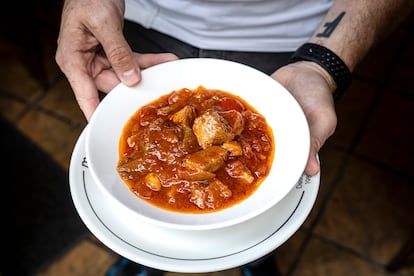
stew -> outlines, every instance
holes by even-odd
[[[242,99],[230,93],[215,89],[208,89],[201,86],[195,89],[182,89],[173,91],[140,108],[126,123],[122,132],[119,145],[119,160],[117,166],[117,171],[130,190],[139,197],[160,208],[185,213],[202,213],[220,210],[227,208],[246,199],[253,193],[268,174],[271,166],[275,149],[272,132],[264,117]]]

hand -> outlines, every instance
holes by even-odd
[[[108,92],[122,81],[125,85],[132,86],[138,84],[141,78],[140,70],[169,60],[177,59],[176,55],[168,54],[137,54],[132,52],[123,35],[123,25],[125,4],[123,0],[107,0],[103,1],[91,0],[66,0],[63,8],[60,31],[56,56],[56,61],[68,79],[75,94],[77,101],[87,120],[89,120],[99,103],[98,89],[103,92]]]
[[[284,66],[271,75],[276,80],[289,90],[301,106],[309,123],[311,140],[311,145],[309,157],[305,170],[305,173],[312,176],[317,174],[320,170],[320,166],[316,156],[319,151],[325,142],[334,132],[337,124],[337,120],[332,93],[335,90],[336,86],[332,78],[317,64],[310,62],[297,62]]]

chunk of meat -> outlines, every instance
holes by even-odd
[[[190,202],[191,202],[201,209],[209,208],[211,209],[215,209],[219,207],[221,201],[218,198],[222,198],[226,199],[231,197],[232,193],[230,189],[223,183],[219,179],[214,179],[207,185],[196,185],[192,187],[190,195]]]
[[[191,124],[194,118],[194,108],[188,105],[187,105],[175,113],[171,116],[171,120],[175,123],[180,125],[183,127],[189,127]]]
[[[186,169],[178,171],[180,178],[185,179],[191,181],[198,181],[209,180],[215,177],[216,175],[215,173],[207,171],[195,170],[189,169]]]
[[[190,196],[190,202],[194,204],[199,208],[201,209],[205,209],[206,207],[205,200],[207,196],[207,195],[204,189],[197,188],[193,188],[191,191]]]
[[[254,177],[250,170],[240,161],[238,160],[234,160],[236,161],[229,162],[226,167],[225,169],[229,176],[239,179],[246,183],[250,184],[254,181]]]
[[[228,151],[222,147],[216,146],[210,146],[212,147],[192,153],[185,156],[181,164],[186,168],[196,171],[202,171],[215,172],[224,165],[226,160],[228,156]]]
[[[182,145],[184,150],[188,152],[192,152],[200,149],[197,139],[192,130],[191,127],[185,127],[183,128],[183,132]]]
[[[221,181],[217,179],[212,180],[207,187],[208,193],[209,195],[208,200],[209,202],[213,202],[217,201],[215,199],[219,197],[224,198],[228,198],[232,196],[232,192],[227,185],[226,185]]]
[[[194,123],[192,128],[200,146],[205,149],[213,145],[221,145],[222,143],[231,141],[240,131],[240,127],[238,126],[235,128],[222,116],[216,111],[210,109],[197,118],[195,118]],[[234,114],[238,113],[242,117],[241,113],[234,111],[232,118],[238,125],[240,120],[236,119]]]
[[[227,142],[223,143],[222,147],[228,151],[230,156],[241,156],[243,155],[243,151],[241,145],[236,141],[229,141],[231,142]]]
[[[156,174],[151,172],[146,175],[144,179],[144,183],[148,186],[147,187],[154,191],[160,191],[162,186],[160,180]]]
[[[234,135],[239,135],[243,132],[245,124],[245,119],[243,115],[238,111],[233,109],[231,110],[223,111],[219,112],[220,116],[222,116],[228,123],[232,128],[232,133],[233,131]]]
[[[146,166],[145,165],[145,161],[140,158],[136,158],[132,159],[133,158],[129,159],[126,159],[119,163],[117,169],[120,174],[121,172],[121,174],[123,177],[125,172],[126,176],[128,173],[136,172],[140,172],[144,170],[145,170]]]

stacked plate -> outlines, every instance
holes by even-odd
[[[144,265],[167,271],[178,272],[210,272],[232,268],[255,260],[273,251],[294,234],[309,214],[316,198],[319,185],[319,175],[312,177],[302,175],[309,151],[309,131],[303,112],[289,92],[268,76],[252,68],[234,62],[212,59],[185,59],[155,66],[143,71],[143,80],[137,87],[127,88],[121,84],[105,97],[94,114],[89,124],[82,133],[74,149],[70,166],[70,182],[72,197],[80,216],[91,232],[107,246],[126,258]],[[159,209],[141,200],[131,193],[116,171],[119,136],[126,121],[139,107],[162,95],[181,88],[195,88],[199,86],[233,92],[248,102],[264,115],[273,131],[276,147],[272,168],[268,176],[253,195],[241,203],[222,211],[205,214],[182,214]]]

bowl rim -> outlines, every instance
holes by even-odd
[[[134,214],[137,218],[162,227],[185,230],[203,230],[221,228],[237,224],[252,218],[266,211],[280,201],[295,185],[302,175],[309,155],[310,141],[309,127],[305,116],[300,106],[290,93],[276,81],[269,76],[251,67],[236,62],[212,58],[189,58],[164,63],[151,67],[142,71],[142,82],[134,87],[128,87],[120,83],[104,98],[92,116],[87,129],[85,147],[89,170],[93,179],[110,200],[115,202],[125,210]],[[118,117],[113,117],[107,124],[118,124],[116,151],[118,161],[118,141],[120,134],[119,127],[123,128],[126,122],[137,109],[162,95],[169,94],[172,90],[166,90],[167,85],[159,84],[160,75],[165,77],[166,73],[171,73],[173,78],[180,77],[180,73],[187,72],[195,68],[203,73],[209,72],[213,68],[220,68],[218,72],[214,72],[208,77],[213,79],[210,83],[214,83],[214,78],[221,79],[217,82],[225,87],[214,87],[197,82],[193,82],[208,88],[219,89],[236,95],[244,99],[261,113],[262,108],[234,91],[227,89],[226,80],[218,74],[231,71],[264,83],[267,89],[271,88],[288,104],[290,108],[294,109],[293,115],[300,137],[290,137],[296,142],[301,141],[297,145],[299,149],[295,153],[295,157],[287,158],[289,162],[295,165],[292,173],[288,178],[289,182],[279,195],[273,197],[264,202],[256,199],[254,203],[249,202],[271,177],[274,165],[280,165],[278,156],[283,148],[278,147],[278,139],[281,135],[273,132],[274,142],[276,147],[273,158],[272,168],[267,177],[250,197],[240,203],[221,211],[211,212],[203,214],[188,214],[165,210],[154,206],[140,199],[132,193],[116,172],[111,176],[107,174],[103,177],[102,161],[106,159],[97,154],[99,146],[106,147],[105,143],[99,140],[106,139],[96,135],[104,135],[106,130],[102,125],[104,119],[109,119],[106,113],[120,103],[130,102],[131,98],[141,103],[132,111],[132,107],[128,107],[130,112],[119,119],[117,123],[112,123]],[[247,213],[239,214],[233,218],[231,212],[243,204],[253,204],[254,210],[248,210]],[[134,199],[143,202],[145,207],[137,206],[129,201]],[[148,90],[156,87],[160,90],[154,94],[150,95]],[[119,181],[123,183],[121,190],[114,183]],[[265,98],[258,102],[264,105],[269,99]],[[150,216],[154,214],[160,215],[159,219]],[[196,85],[184,86],[193,89]],[[218,216],[222,216],[220,220],[214,219]],[[241,80],[243,84],[250,80]],[[185,87],[174,87],[178,90]],[[260,97],[252,96],[252,100]],[[171,219],[172,214],[176,219]],[[238,78],[234,76],[230,79]],[[246,210],[241,208],[242,212]],[[264,117],[268,120],[268,116]]]

